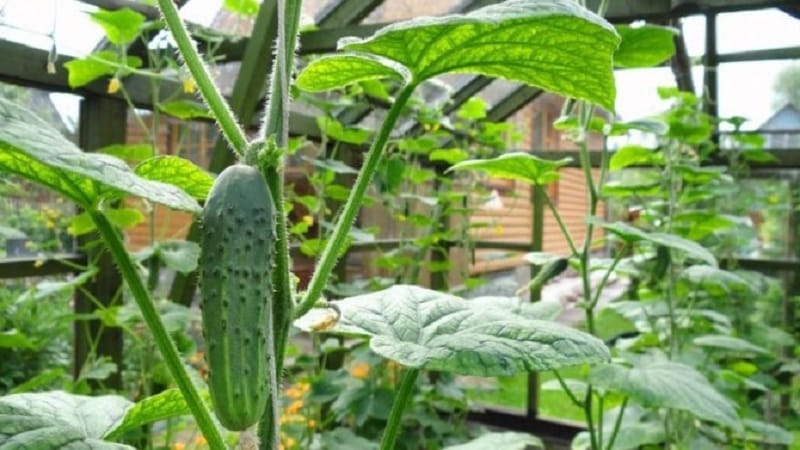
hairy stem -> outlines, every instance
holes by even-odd
[[[269,450],[279,440],[279,406],[278,389],[283,369],[283,361],[294,304],[294,299],[291,281],[291,262],[285,202],[284,183],[284,166],[285,154],[281,151],[288,146],[289,136],[289,96],[288,92],[294,61],[294,55],[301,12],[301,0],[279,0],[277,7],[278,18],[277,49],[275,64],[271,75],[269,87],[270,94],[260,134],[262,138],[272,137],[280,152],[277,160],[260,168],[270,189],[276,213],[276,263],[273,271],[272,282],[275,292],[272,304],[272,320],[274,368],[272,368],[274,376],[270,381],[271,394],[267,400],[268,404],[258,426],[259,441],[262,450]],[[257,148],[251,148],[246,158],[254,162],[257,158]]]
[[[214,83],[193,42],[183,22],[180,18],[178,10],[172,0],[158,0],[158,4],[167,25],[178,47],[180,54],[193,77],[202,96],[220,127],[222,132],[234,151],[239,157],[243,157],[247,146],[247,139],[245,134],[224,98]]]
[[[395,444],[402,420],[403,413],[407,404],[410,403],[415,383],[420,371],[419,369],[408,369],[404,375],[402,380],[391,410],[387,425],[383,434],[380,446],[380,450],[394,450]]]
[[[222,436],[213,421],[210,412],[201,398],[180,358],[177,348],[168,333],[137,270],[118,233],[103,214],[95,210],[89,213],[97,229],[108,248],[132,294],[142,314],[143,319],[153,336],[157,347],[171,375],[183,396],[210,448],[214,450],[221,450],[226,448]]]
[[[310,310],[319,299],[331,273],[345,246],[350,228],[355,220],[368,188],[382,158],[389,136],[403,109],[415,88],[413,84],[405,87],[396,98],[367,154],[364,162],[351,192],[337,221],[334,231],[327,241],[320,260],[316,267],[305,296],[295,312],[295,317],[301,316]]]

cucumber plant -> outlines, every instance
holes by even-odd
[[[454,72],[504,78],[542,88],[583,102],[581,124],[591,115],[592,104],[614,111],[613,59],[621,36],[606,20],[570,0],[510,0],[465,14],[412,20],[385,27],[370,38],[342,40],[340,53],[313,60],[296,78],[296,87],[309,92],[322,92],[365,80],[390,79],[401,86],[364,159],[356,181],[326,242],[306,293],[292,290],[286,221],[283,167],[288,145],[289,96],[301,1],[278,0],[277,56],[269,88],[269,99],[260,137],[250,142],[210,77],[171,0],[157,0],[164,19],[201,94],[223,134],[242,164],[219,175],[204,211],[193,198],[176,186],[141,178],[116,159],[83,153],[31,114],[1,100],[0,168],[46,185],[73,200],[87,212],[115,260],[181,393],[181,400],[214,450],[228,445],[166,332],[140,275],[115,228],[106,215],[108,201],[131,195],[204,216],[207,223],[201,268],[204,275],[203,296],[212,368],[211,391],[216,413],[222,424],[239,431],[258,420],[258,448],[278,448],[278,387],[290,324],[319,304],[335,264],[345,249],[348,233],[384,156],[387,143],[416,88],[428,79]],[[343,317],[333,330],[368,336],[372,350],[406,368],[380,444],[382,450],[394,448],[406,403],[423,368],[475,375],[500,375],[609,361],[610,354],[604,343],[592,335],[533,316],[518,316],[506,310],[507,303],[475,302],[413,286],[399,285],[387,290],[338,302]],[[510,155],[502,161],[535,175],[534,185],[557,178],[558,163],[546,163]],[[108,427],[101,432],[85,432],[79,439],[95,440],[115,435],[117,428]],[[243,220],[244,239],[235,242],[232,230]],[[256,207],[255,214],[242,219],[243,209]],[[582,251],[584,267],[588,264],[588,242]],[[274,223],[268,220],[269,197],[274,211]],[[233,380],[252,371],[252,380]],[[210,323],[215,312],[220,323]],[[227,240],[232,248],[219,248]]]

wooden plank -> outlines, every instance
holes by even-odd
[[[58,254],[56,255],[51,255],[46,258],[32,257],[20,257],[4,258],[0,259],[0,279],[10,279],[28,277],[38,277],[67,274],[77,272],[73,265],[86,265],[86,255],[78,254]]]
[[[337,2],[327,3],[315,18],[316,25],[320,28],[328,28],[339,27],[358,23],[384,2],[384,0],[340,0]]]

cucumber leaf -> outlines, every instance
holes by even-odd
[[[325,331],[369,336],[371,349],[378,354],[408,367],[447,371],[462,375],[492,376],[509,375],[522,371],[538,371],[609,360],[609,353],[602,341],[588,334],[553,322],[523,318],[500,309],[475,308],[474,303],[452,295],[415,286],[398,285],[385,290],[344,299],[334,303],[341,312],[341,318],[333,328]],[[295,324],[301,323],[302,317]]]
[[[38,183],[66,196],[87,209],[94,208],[103,197],[119,197],[122,192],[133,195],[180,210],[198,213],[202,210],[193,198],[175,186],[142,178],[136,175],[122,160],[108,155],[83,152],[48,123],[30,111],[12,102],[0,98],[0,167],[0,171],[14,174]]]
[[[546,160],[530,154],[521,152],[511,152],[492,159],[480,160],[466,160],[452,166],[449,170],[455,171],[468,170],[483,171],[492,177],[519,180],[535,185],[543,185],[558,181],[559,177],[558,169],[570,162],[570,157],[558,160]]]

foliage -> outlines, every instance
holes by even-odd
[[[263,232],[276,249],[275,265],[227,259],[225,269],[239,277],[260,269],[275,288],[246,298],[253,310],[271,309],[267,327],[258,317],[238,317],[243,347],[252,335],[265,345],[263,364],[291,381],[284,390],[274,377],[255,377],[269,398],[259,406],[258,445],[250,433],[221,430],[203,385],[208,375],[202,352],[215,352],[224,365],[230,355],[198,339],[197,310],[160,299],[162,269],[188,274],[215,268],[199,255],[208,249],[188,241],[156,239],[150,202],[197,215],[211,188],[226,190],[225,184],[183,158],[158,154],[158,129],[136,116],[149,141],[141,146],[110,146],[92,154],[81,151],[52,126],[18,103],[0,99],[0,170],[45,186],[84,210],[72,219],[47,210],[31,220],[23,214],[1,230],[8,236],[41,234],[35,222],[44,222],[51,250],[60,250],[62,228],[82,237],[93,256],[80,275],[64,281],[47,281],[2,299],[10,314],[0,324],[0,353],[25,370],[0,374],[5,391],[61,390],[0,396],[0,443],[55,449],[69,445],[97,448],[153,447],[159,438],[169,444],[179,423],[182,433],[202,433],[198,446],[251,448],[458,449],[542,447],[539,438],[521,433],[493,433],[465,425],[470,400],[459,376],[502,376],[546,370],[547,385],[584,415],[587,431],[577,436],[572,447],[596,450],[662,445],[680,448],[746,448],[765,443],[789,443],[788,423],[768,423],[781,382],[796,369],[784,349],[796,344],[792,336],[776,327],[777,299],[784,295],[775,279],[735,268],[735,255],[755,237],[736,183],[752,163],[769,160],[759,140],[739,133],[741,120],[733,117],[732,150],[719,151],[711,134],[720,121],[700,112],[700,99],[667,87],[658,93],[673,106],[662,115],[647,120],[609,123],[593,114],[596,106],[614,110],[613,66],[640,67],[663,62],[673,53],[673,30],[657,26],[615,27],[571,0],[510,0],[465,14],[415,19],[385,27],[369,38],[341,40],[339,53],[310,61],[297,76],[293,96],[323,111],[316,122],[324,137],[318,146],[288,138],[288,105],[300,4],[279,0],[282,18],[265,120],[258,139],[250,140],[224,101],[170,0],[157,0],[191,78],[164,47],[147,45],[149,67],[126,50],[151,24],[130,9],[92,13],[91,19],[104,29],[110,46],[68,64],[70,86],[79,87],[106,77],[109,94],[127,96],[125,77],[135,72],[157,82],[178,79],[186,95],[198,90],[206,106],[172,95],[154,109],[177,118],[213,118],[242,164],[267,184],[276,215],[274,227],[241,226],[241,248],[252,250],[247,236]],[[467,289],[480,283],[450,259],[450,245],[470,247],[470,205],[490,194],[482,184],[486,176],[518,180],[536,188],[559,180],[559,169],[569,162],[507,151],[520,136],[509,124],[488,121],[487,105],[476,97],[454,108],[446,94],[435,97],[437,76],[454,73],[493,76],[521,82],[569,97],[557,128],[574,138],[587,184],[586,242],[575,242],[547,191],[545,200],[570,247],[569,255],[530,254],[526,260],[539,271],[526,287],[535,295],[545,283],[572,267],[579,274],[584,321],[575,328],[554,322],[562,307],[551,300],[530,304],[517,295],[466,299],[448,292],[446,274],[461,270]],[[108,375],[121,369],[92,348],[77,382],[65,381],[64,334],[74,319],[126,331],[125,380],[128,396],[100,395]],[[126,285],[109,299],[89,298],[99,307],[79,318],[41,307],[41,300],[56,296],[65,307],[70,294],[94,277],[97,257],[111,255]],[[346,283],[332,272],[351,245],[399,237],[397,248],[375,251],[375,277]],[[288,235],[316,265],[305,292],[292,282]],[[128,252],[119,232],[150,217],[150,245],[136,252]],[[386,103],[388,112],[377,130],[358,118],[365,103]],[[604,135],[599,177],[592,174],[587,139],[590,132]],[[309,189],[283,187],[287,162],[301,164]],[[355,222],[362,206],[375,208],[395,230]],[[607,137],[621,138],[633,131],[649,136],[648,145],[635,141],[610,153]],[[611,278],[629,279],[630,289],[608,302],[602,295]],[[256,1],[226,1],[224,7],[244,16],[260,12]],[[747,198],[774,205],[791,195],[766,189]],[[602,229],[610,259],[597,258],[593,231]],[[227,310],[203,320],[225,330]],[[291,322],[304,330],[303,339],[288,340]],[[597,217],[601,201],[613,212],[607,221]],[[425,272],[438,290],[422,288]],[[223,215],[231,204],[204,209]],[[363,160],[341,156],[363,153]]]

